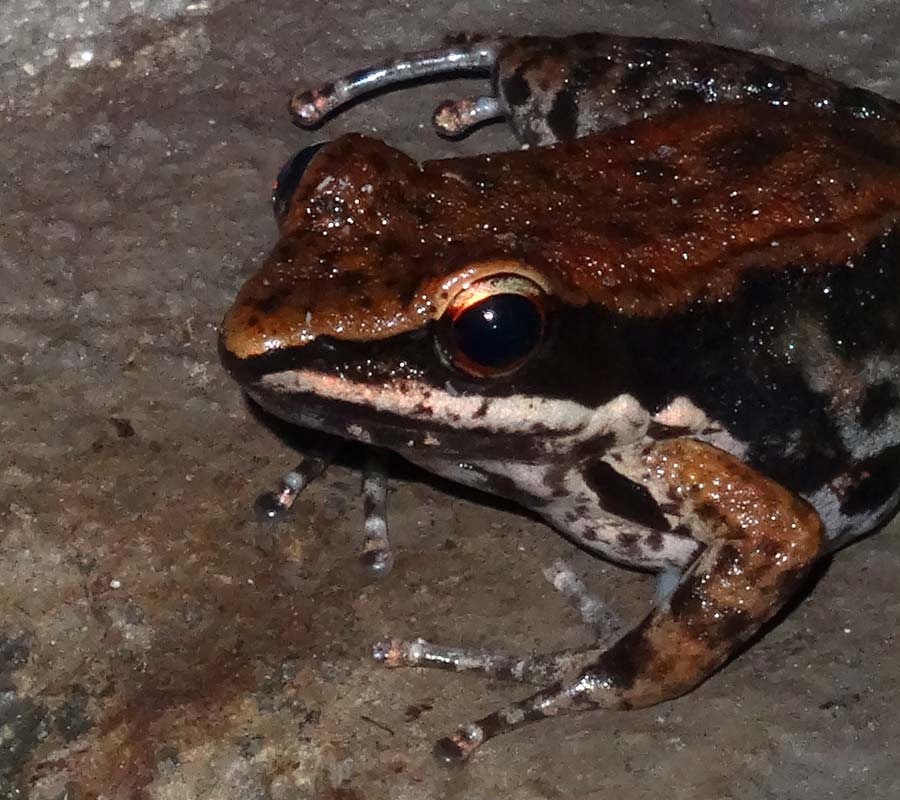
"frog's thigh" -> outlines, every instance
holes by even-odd
[[[645,481],[661,485],[706,545],[671,594],[659,603],[640,624],[604,652],[573,681],[559,683],[529,698],[459,729],[455,735],[438,743],[437,754],[446,759],[464,758],[487,739],[536,720],[574,710],[645,707],[681,695],[696,686],[719,667],[783,605],[801,583],[822,547],[822,523],[810,505],[723,451],[686,438],[657,443],[644,452]]]
[[[701,548],[696,539],[682,532],[652,530],[604,511],[599,504],[594,504],[592,511],[586,516],[561,522],[557,519],[550,520],[560,529],[585,548],[613,561],[661,573],[685,568],[692,562]]]
[[[683,524],[673,531],[660,506],[664,505],[670,513],[674,510],[669,502],[660,503],[647,488],[621,473],[609,463],[599,459],[587,463],[566,475],[560,499],[543,510],[548,521],[587,549],[613,561],[658,572],[682,571],[694,561],[702,547],[692,533]],[[634,461],[635,456],[629,453],[628,462]]]

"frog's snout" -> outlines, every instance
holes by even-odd
[[[288,215],[293,198],[303,176],[320,149],[329,142],[320,142],[301,149],[290,158],[283,166],[273,184],[272,196],[273,212],[279,227]]]

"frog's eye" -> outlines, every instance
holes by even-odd
[[[274,216],[279,224],[284,220],[288,213],[291,200],[306,170],[318,151],[326,143],[322,142],[305,148],[299,151],[284,164],[273,185],[272,199]]]
[[[500,275],[481,280],[465,288],[454,298],[440,322],[438,340],[440,350],[445,359],[457,369],[474,377],[489,377],[508,374],[520,367],[537,348],[543,339],[546,326],[545,296],[541,288],[529,280],[514,275]]]

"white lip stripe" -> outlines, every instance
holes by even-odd
[[[288,393],[309,393],[322,398],[347,402],[426,423],[430,422],[461,429],[483,429],[501,433],[524,434],[533,426],[540,425],[540,434],[551,433],[556,444],[566,446],[597,436],[613,434],[615,445],[636,441],[646,433],[650,416],[632,395],[620,395],[604,405],[592,409],[570,400],[537,397],[518,394],[506,397],[488,398],[460,395],[409,380],[374,385],[309,370],[290,370],[263,376],[261,385],[264,389]]]

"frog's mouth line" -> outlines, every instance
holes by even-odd
[[[454,438],[464,431],[470,446],[471,436],[502,439],[528,439],[531,447],[544,454],[567,451],[584,442],[602,442],[605,448],[639,440],[646,432],[650,417],[633,396],[622,395],[596,408],[588,408],[573,401],[516,394],[499,397],[456,394],[408,379],[370,384],[311,370],[297,369],[263,375],[249,391],[264,406],[280,416],[302,425],[329,429],[345,437],[382,443],[376,432],[385,432],[393,439],[410,432],[425,445],[437,443],[437,436]],[[326,406],[333,411],[329,416],[339,422],[326,422],[319,410]]]

